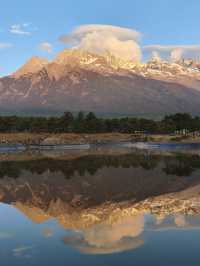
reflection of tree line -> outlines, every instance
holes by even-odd
[[[167,174],[182,176],[187,176],[191,175],[194,171],[200,169],[200,156],[198,155],[190,155],[182,154],[178,154],[174,157],[165,157],[164,160],[164,165],[163,171]]]
[[[71,160],[67,160],[53,159],[47,158],[36,160],[14,161],[4,161],[0,162],[0,177],[2,178],[6,176],[14,178],[18,178],[23,170],[26,170],[36,174],[41,174],[47,171],[54,173],[58,172],[62,172],[66,178],[70,178],[77,172],[81,177],[88,173],[93,175],[100,169],[105,167],[124,168],[134,168],[141,167],[145,170],[153,169],[157,167],[159,163],[163,163],[162,171],[168,175],[188,176],[192,174],[192,172],[200,168],[200,156],[196,155],[177,154],[173,156],[169,156],[148,154],[135,154],[119,155],[91,155]]]

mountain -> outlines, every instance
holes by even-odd
[[[16,78],[17,78],[21,76],[28,75],[26,74],[33,73],[37,73],[39,71],[48,64],[48,60],[44,58],[36,57],[32,57],[29,61],[12,75]]]
[[[193,61],[183,61],[174,63],[153,59],[144,64],[137,64],[133,62],[120,59],[108,53],[102,56],[79,50],[64,49],[52,62],[38,57],[34,57],[12,75],[0,78],[0,110],[12,112],[21,111],[30,111],[35,112],[39,110],[44,111],[63,111],[68,110],[77,111],[81,110],[86,111],[93,111],[97,113],[147,115],[151,114],[154,115],[181,112],[189,112],[195,114],[199,114],[200,95],[200,68],[198,64]]]

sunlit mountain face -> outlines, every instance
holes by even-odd
[[[1,111],[7,112],[18,111],[48,112],[57,111],[65,111],[67,105],[68,110],[77,111],[81,110],[88,111],[93,111],[99,113],[143,115],[145,114],[160,115],[167,113],[188,112],[195,114],[199,114],[200,93],[199,88],[200,69],[199,65],[196,61],[182,60],[175,62],[163,61],[159,59],[153,59],[146,63],[138,63],[138,62],[120,58],[109,53],[99,55],[81,50],[73,49],[64,49],[55,59],[51,61],[38,57],[33,57],[23,66],[11,75],[0,79],[0,101]]]

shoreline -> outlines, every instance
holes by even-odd
[[[64,133],[60,134],[44,133],[0,133],[0,145],[23,145],[28,146],[32,145],[43,146],[48,145],[46,146],[55,145],[75,145],[98,144],[103,144],[115,142],[119,142],[132,141],[132,135],[130,134],[111,133],[99,134],[86,134]]]
[[[181,143],[200,143],[200,137],[192,137],[188,136],[184,138],[182,136],[166,135],[143,135],[137,136],[133,134],[115,133],[107,133],[87,134],[65,133],[60,134],[44,133],[0,133],[0,146],[7,145],[40,146],[78,145],[107,144],[123,143],[124,142],[138,143],[142,142],[143,143],[162,144],[174,143],[172,144]]]
[[[87,134],[65,133],[60,134],[44,133],[0,133],[0,146],[5,146],[22,145],[27,147],[32,146],[50,146],[73,145],[91,145],[95,144],[96,145],[107,144],[130,143],[135,143],[164,144],[173,144],[186,143],[190,144],[200,143],[200,137],[186,136],[162,135],[141,135],[118,133],[107,133]]]

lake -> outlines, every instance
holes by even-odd
[[[0,248],[1,266],[24,266],[31,265],[35,266],[96,265],[200,265],[200,150],[196,146],[185,149],[138,149],[124,145],[104,145],[89,149],[59,150],[4,150],[0,155]]]

